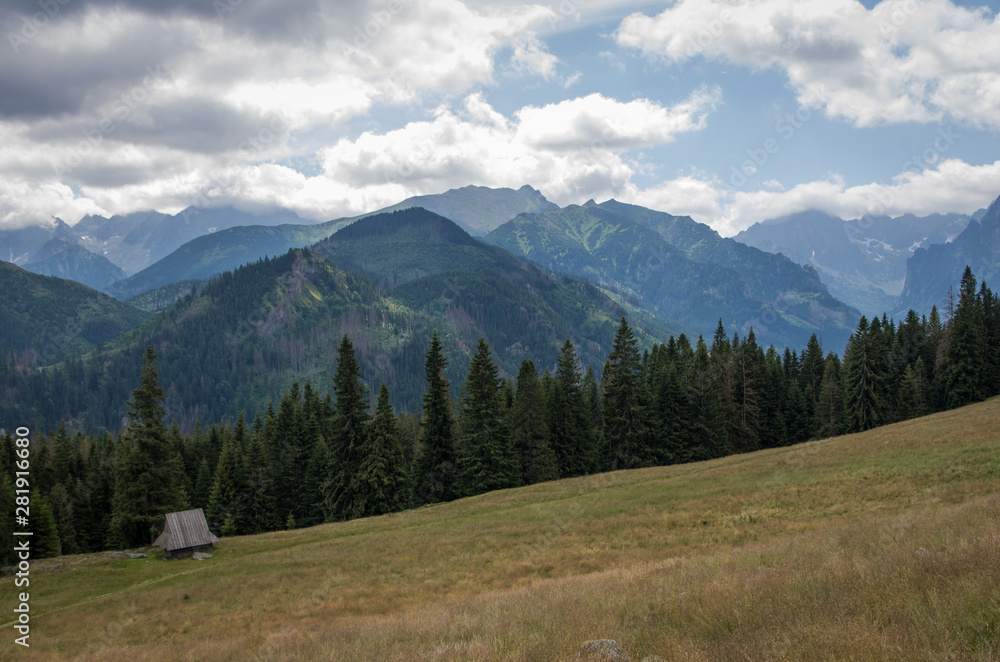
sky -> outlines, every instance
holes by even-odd
[[[760,220],[816,208],[846,219],[885,214],[973,213],[1000,196],[1000,21],[997,0],[989,4],[943,0],[796,0],[553,1],[401,0],[4,0],[0,19],[0,227],[18,227],[153,209],[173,214],[189,206],[234,206],[252,212],[284,207],[317,222],[370,211],[419,195],[465,186],[534,187],[559,206],[613,198],[676,214],[688,214],[728,237]]]

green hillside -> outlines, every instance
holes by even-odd
[[[103,290],[126,277],[126,273],[103,256],[91,252],[71,241],[58,237],[50,240],[33,256],[32,261],[23,265],[25,269],[32,272],[77,281],[97,290]]]
[[[585,363],[599,369],[608,355],[620,317],[630,317],[640,342],[647,347],[676,331],[647,313],[613,301],[589,283],[556,276],[499,249],[474,240],[452,222],[423,210],[409,210],[362,219],[317,246],[337,261],[312,250],[298,250],[223,274],[194,296],[186,295],[176,305],[111,343],[103,354],[16,380],[0,371],[12,402],[22,402],[16,412],[49,420],[68,419],[86,430],[116,429],[125,414],[134,375],[139,373],[142,349],[151,343],[160,355],[160,374],[171,401],[170,419],[189,431],[196,425],[234,418],[240,410],[251,416],[277,401],[293,381],[330,385],[339,340],[347,333],[355,342],[364,379],[373,393],[385,380],[397,409],[415,411],[420,405],[424,388],[424,356],[433,331],[437,328],[450,361],[447,374],[452,385],[461,383],[477,340],[482,337],[495,348],[501,373],[513,379],[523,358],[530,357],[543,368],[554,366],[563,342],[570,337]],[[388,290],[382,277],[396,269],[407,283]],[[409,250],[400,249],[398,235],[403,234]],[[0,404],[0,414],[13,413],[9,405]],[[46,399],[30,398],[30,394],[45,391]],[[451,271],[431,273],[437,264]]]
[[[222,538],[209,561],[113,558],[110,553],[35,561],[31,570],[31,655],[46,660],[368,660],[570,660],[583,640],[615,638],[635,661],[652,654],[671,660],[865,660],[1000,660],[1000,412],[1000,399],[993,400],[859,434],[686,465],[609,473],[507,490],[387,516],[255,536]],[[0,658],[19,658],[11,635],[0,644]]]
[[[254,225],[231,228],[200,236],[186,243],[170,254],[110,289],[110,293],[121,299],[127,299],[148,291],[183,281],[202,280],[256,261],[265,257],[275,257],[285,254],[289,249],[308,246],[328,236],[344,224],[339,221],[331,221],[317,225],[303,225],[289,224],[274,226]]]
[[[149,316],[145,313],[74,281],[32,273],[8,262],[0,262],[0,310],[3,310],[4,320],[0,327],[0,356],[20,366],[46,365],[90,351],[134,327]]]
[[[764,345],[802,347],[815,332],[827,347],[843,347],[856,321],[858,313],[830,295],[814,271],[785,259],[722,237],[707,226],[690,219],[612,201],[598,205],[592,202],[537,214],[521,215],[488,234],[486,241],[533,260],[547,268],[580,276],[630,297],[640,305],[662,318],[684,325],[693,336],[711,334],[721,317],[726,327],[746,335],[751,327]]]

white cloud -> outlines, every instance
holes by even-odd
[[[513,53],[513,66],[542,80],[553,80],[558,61],[533,34],[559,16],[555,9],[523,2],[477,7],[455,0],[356,0],[319,0],[300,26],[290,17],[297,7],[264,1],[209,19],[177,11],[154,17],[128,6],[87,5],[41,29],[19,56],[0,51],[0,71],[10,62],[11,95],[0,103],[0,179],[7,179],[0,197],[0,226],[50,221],[56,215],[74,223],[81,215],[105,209],[112,214],[153,207],[163,210],[181,208],[222,173],[233,173],[234,180],[275,187],[274,192],[222,187],[220,195],[281,199],[322,218],[325,204],[347,211],[405,190],[394,184],[374,196],[371,189],[355,192],[272,164],[295,157],[313,158],[318,148],[315,135],[328,135],[377,105],[420,105],[426,97],[449,98],[492,83],[498,53]],[[506,120],[484,103],[465,110],[478,123],[498,122],[500,132]],[[271,36],[268,10],[282,26]],[[27,186],[46,195],[16,193]],[[280,30],[297,30],[297,39]]]
[[[987,206],[1000,194],[1000,161],[974,166],[959,159],[949,159],[918,172],[905,172],[898,175],[888,184],[878,183],[850,186],[837,174],[826,179],[800,183],[786,190],[777,181],[769,180],[762,189],[751,191],[735,190],[718,179],[701,174],[683,176],[649,189],[628,188],[623,194],[623,200],[676,214],[689,214],[696,220],[707,223],[724,236],[731,236],[759,221],[812,209],[817,209],[845,219],[858,219],[870,214],[895,216],[911,213],[922,215],[951,212],[970,213]]]
[[[647,99],[639,99],[623,103],[596,93],[583,97],[541,107],[528,106],[516,112],[519,123],[517,135],[519,142],[549,150],[577,150],[588,147],[593,150],[621,150],[672,142],[677,134],[706,128],[708,114],[722,103],[722,93],[718,87],[702,87],[681,103],[668,108]]]
[[[971,126],[1000,127],[1000,20],[987,10],[960,7],[947,0],[886,0],[869,10],[855,0],[768,0],[736,4],[722,0],[681,0],[654,17],[634,13],[623,20],[615,34],[619,45],[635,48],[647,55],[681,64],[699,56],[759,69],[776,68],[784,71],[803,104],[815,104],[817,97],[830,117],[840,117],[860,127],[910,121],[929,122],[948,116]]]

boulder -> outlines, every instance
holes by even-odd
[[[128,555],[130,559],[132,559],[147,558],[146,554],[142,553],[129,553]]]
[[[622,649],[616,641],[608,639],[594,640],[586,642],[580,646],[575,659],[585,662],[631,662],[628,656]]]
[[[212,554],[201,552],[195,552],[191,555],[193,559],[198,561],[213,558]]]
[[[121,559],[126,557],[126,553],[121,551],[117,551],[110,555],[112,559]]]

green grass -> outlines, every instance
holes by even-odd
[[[64,557],[36,563],[31,573],[33,659],[133,660],[569,660],[582,641],[604,637],[617,639],[636,661],[653,653],[672,660],[870,660],[1000,660],[1000,398],[985,403],[865,433],[696,464],[606,474],[504,491],[384,517],[220,541],[209,561]],[[0,659],[21,659],[19,655],[10,635],[0,645]],[[11,578],[4,578],[4,596],[13,594]]]

